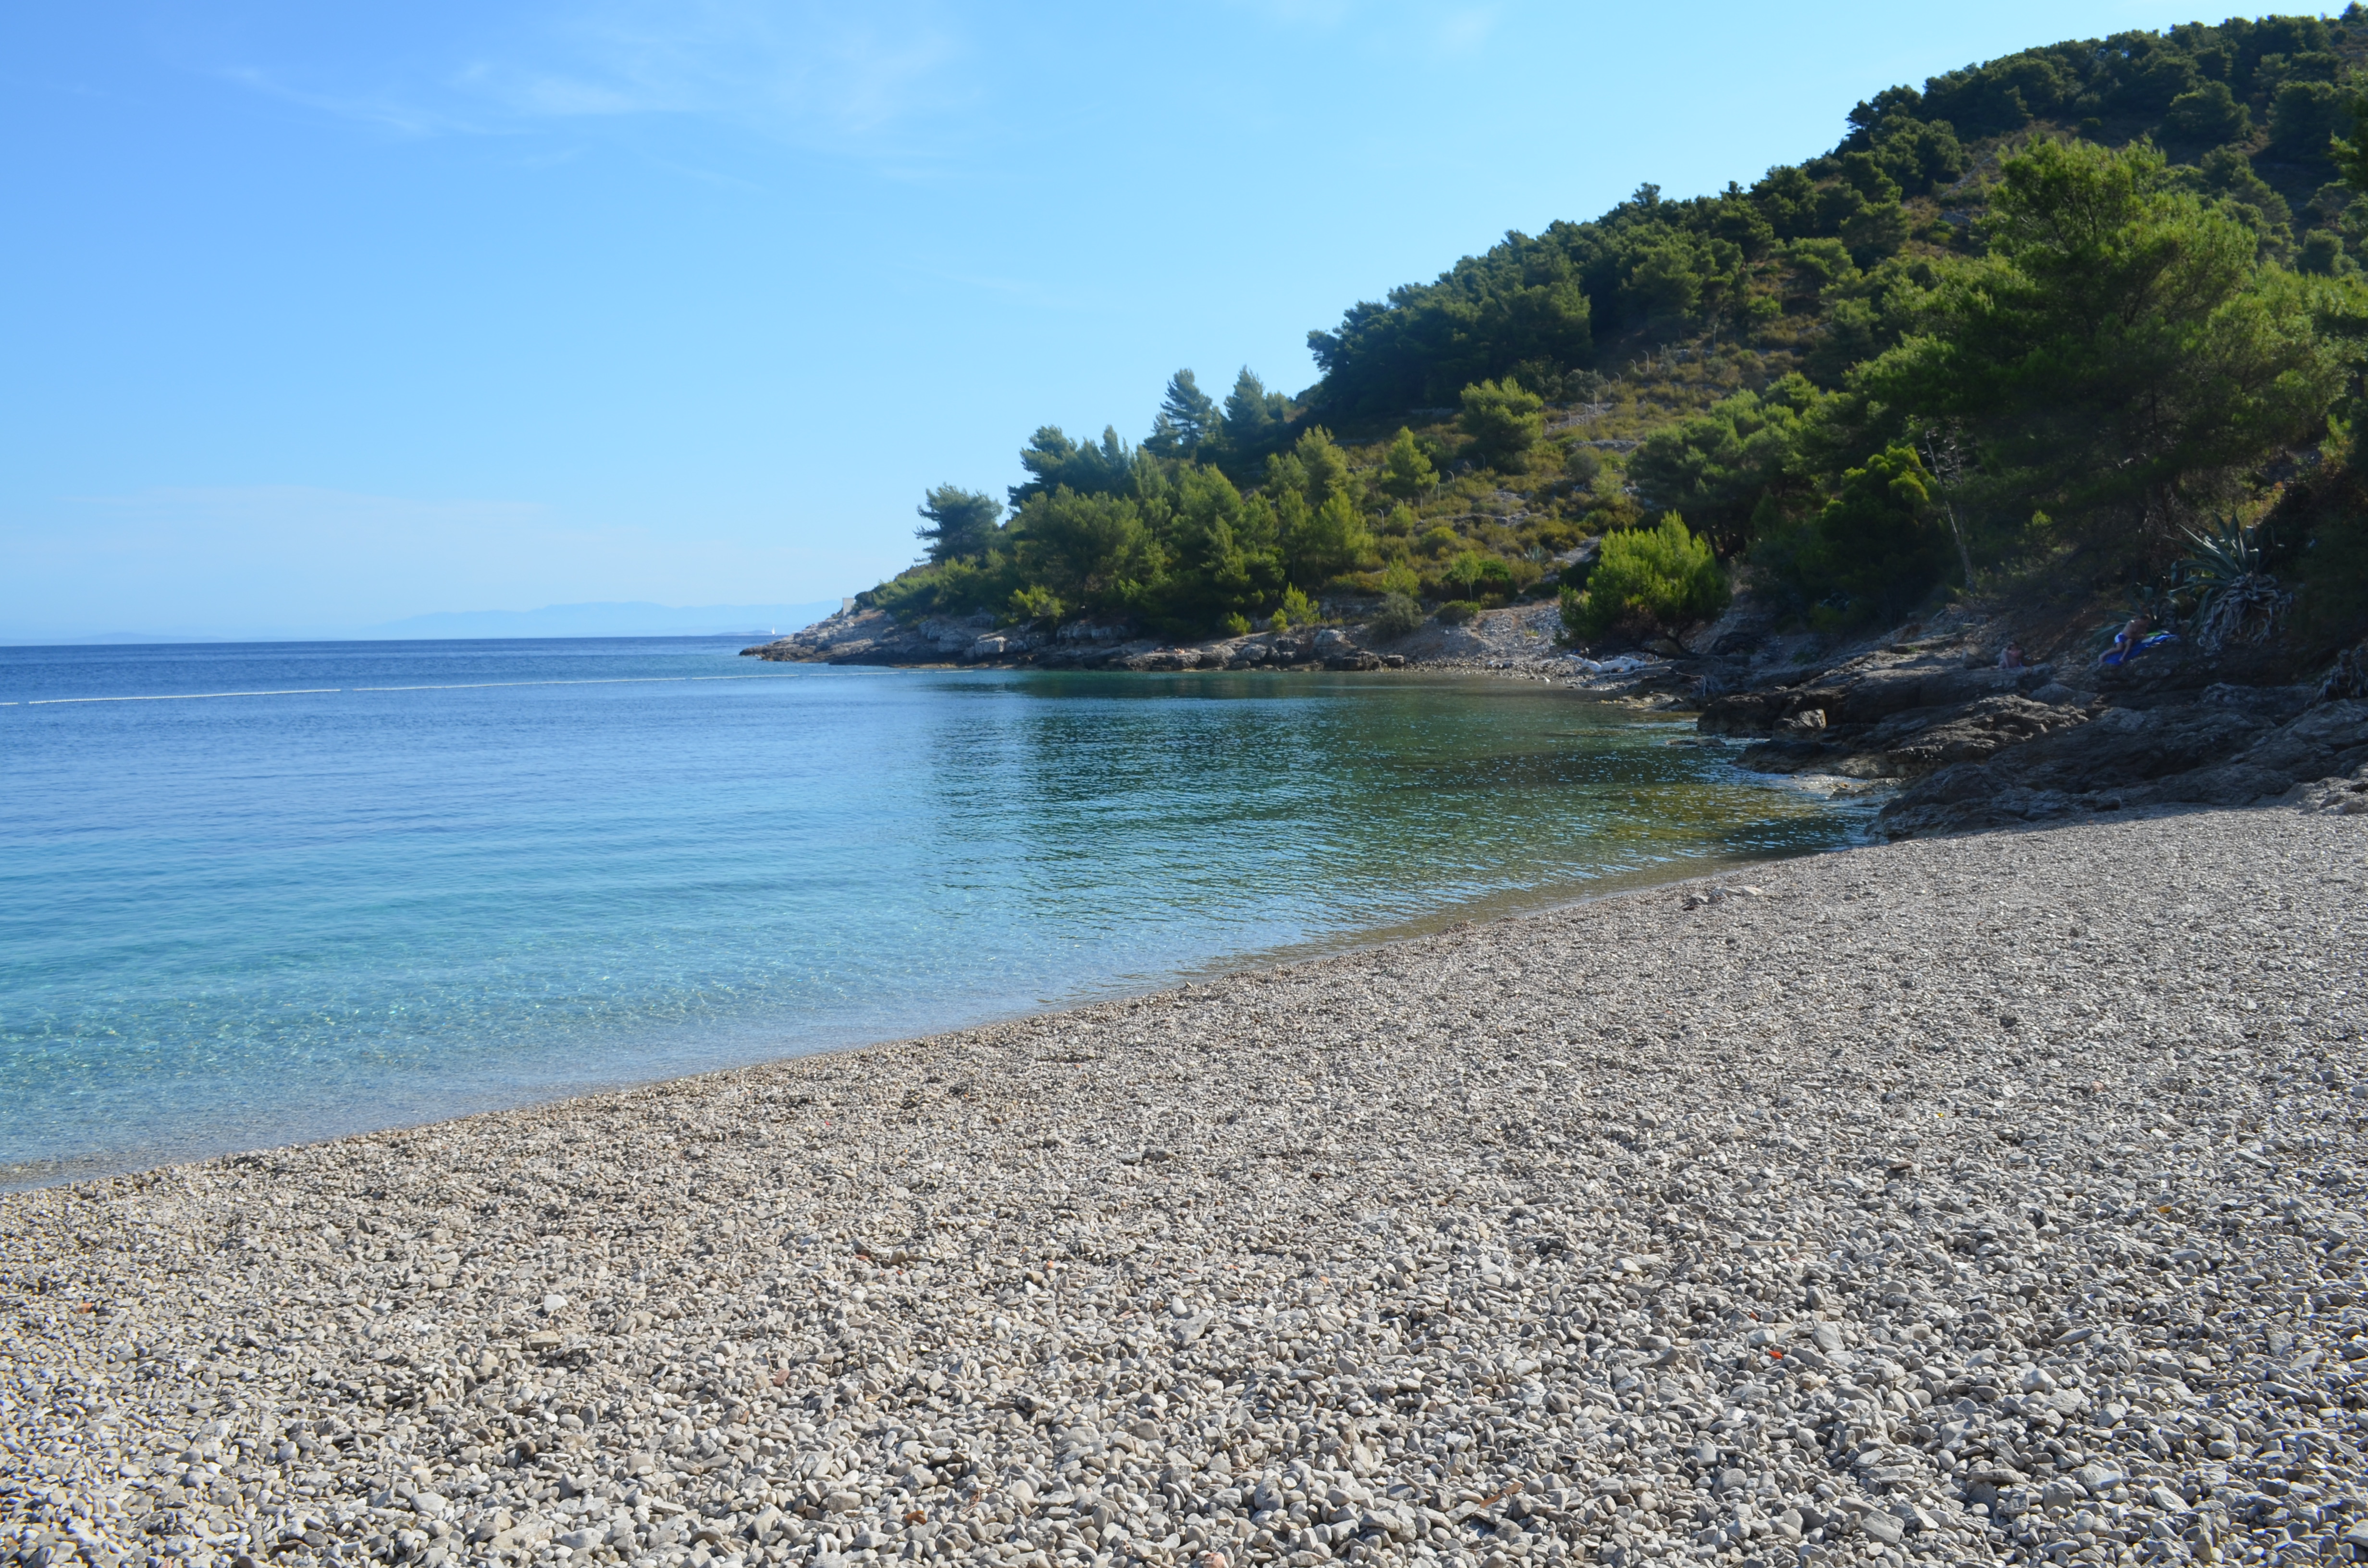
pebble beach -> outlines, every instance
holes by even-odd
[[[855,1564],[1576,1563],[2274,1562],[2368,1556],[2368,819],[2272,806],[1891,845],[1775,864],[1061,1014],[438,1125],[0,1197],[0,1562]]]

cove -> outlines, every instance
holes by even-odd
[[[0,650],[0,1186],[18,1186],[427,1120],[749,1062],[962,1026],[1760,858],[1853,842],[1868,810],[1740,772],[1690,729],[1534,682],[1410,675],[1096,675],[748,667],[733,642],[666,639]]]

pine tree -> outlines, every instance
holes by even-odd
[[[1226,448],[1235,454],[1247,457],[1266,449],[1281,432],[1288,420],[1289,403],[1281,393],[1267,392],[1261,380],[1246,366],[1240,371],[1235,387],[1224,402],[1222,426]]]
[[[1169,381],[1152,432],[1144,446],[1156,456],[1190,459],[1220,433],[1223,417],[1215,402],[1198,387],[1194,372],[1188,368],[1178,370]]]
[[[925,541],[932,563],[983,555],[997,537],[996,524],[1004,507],[985,494],[966,491],[950,483],[929,489],[916,512],[926,521],[916,536]]]
[[[1436,471],[1409,429],[1402,426],[1387,450],[1380,486],[1385,493],[1399,499],[1410,501],[1429,490],[1436,482]]]
[[[1463,390],[1461,425],[1473,438],[1474,455],[1486,466],[1503,472],[1517,472],[1526,465],[1528,455],[1543,435],[1543,400],[1508,377],[1501,381],[1481,381]]]

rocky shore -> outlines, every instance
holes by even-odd
[[[2274,799],[2333,777],[2368,780],[2368,701],[2268,660],[2165,652],[2123,670],[2070,664],[2006,671],[1996,666],[1995,638],[1973,630],[1873,650],[1824,670],[1766,677],[1746,688],[1703,700],[1701,730],[1748,743],[1744,766],[1778,773],[1815,772],[1897,782],[1901,791],[1884,808],[1879,825],[1892,837],[1963,832],[2166,805],[2239,806]]]
[[[880,610],[853,607],[787,637],[742,650],[744,655],[776,662],[900,665],[955,665],[1158,672],[1187,670],[1355,671],[1423,667],[1457,670],[1536,665],[1567,670],[1572,662],[1554,646],[1559,614],[1552,604],[1516,607],[1487,613],[1460,626],[1431,622],[1404,638],[1382,639],[1357,624],[1271,631],[1195,641],[1156,638],[1123,625],[1078,620],[1057,628],[998,627],[991,616],[928,617],[904,624]]]
[[[1508,673],[1569,685],[1587,695],[1699,713],[1702,734],[1740,745],[1743,767],[1770,773],[1829,775],[1893,790],[1879,824],[1888,837],[1927,836],[2170,805],[2242,806],[2281,797],[2334,777],[2368,784],[2368,653],[2358,650],[2330,674],[2296,666],[2290,653],[2246,649],[2210,657],[2180,645],[2115,670],[2078,656],[2009,670],[1998,666],[2007,631],[1991,618],[1954,609],[1936,621],[1838,649],[1816,635],[1778,633],[1748,599],[1691,641],[1598,661],[1558,647],[1559,617],[1554,605],[1510,606],[1454,627],[1433,622],[1403,638],[1382,640],[1354,624],[1177,644],[1085,622],[1050,633],[995,628],[989,617],[898,623],[881,611],[856,608],[744,653],[774,661],[896,665],[959,665],[1147,672],[1430,669]]]
[[[2362,1216],[2368,1091],[2368,820],[2290,807],[2118,819],[1830,855],[1013,1024],[453,1123],[0,1198],[0,1562],[1171,1564],[1450,1562],[1465,1564],[2320,1561],[2368,1551],[2368,1222]]]

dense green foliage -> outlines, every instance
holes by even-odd
[[[1401,501],[1412,501],[1437,485],[1437,471],[1409,429],[1402,426],[1385,453],[1378,483],[1383,493]]]
[[[1543,433],[1543,398],[1508,378],[1502,381],[1482,381],[1462,390],[1460,424],[1472,441],[1470,451],[1474,462],[1507,474],[1522,471]]]
[[[2042,142],[2004,165],[1989,202],[1989,256],[1954,270],[1931,301],[1926,330],[1866,367],[1859,379],[1871,397],[1930,422],[1954,423],[1975,432],[1983,456],[1984,488],[2023,515],[2034,505],[2125,531],[2168,524],[2230,472],[2310,436],[2322,423],[2345,370],[2342,343],[2318,330],[2320,312],[2350,308],[2299,274],[2257,262],[2255,239],[2243,223],[2168,182],[2163,156],[2146,145],[2117,153],[2082,144]]]
[[[1655,528],[1624,530],[1607,537],[1584,589],[1564,589],[1561,608],[1567,633],[1589,642],[1613,631],[1672,633],[1714,616],[1728,601],[1730,589],[1707,540],[1691,534],[1675,513],[1665,515]]]
[[[1856,627],[1899,617],[1942,579],[1950,561],[1949,537],[1939,508],[1936,482],[1914,449],[1896,443],[1869,456],[1862,465],[1846,469],[1822,505],[1804,520],[1770,528],[1761,540],[1759,558],[1779,582],[1816,607],[1816,618],[1824,624]]]
[[[1604,540],[1573,628],[1586,637],[1674,631],[1725,602],[1728,574],[1743,569],[1808,623],[1842,629],[1896,619],[1968,578],[2081,555],[2095,574],[2159,563],[2196,517],[2274,504],[2273,473],[2328,451],[2344,460],[2368,327],[2360,249],[2368,233],[2368,138],[2358,134],[2368,12],[2339,18],[2271,17],[2050,45],[1884,92],[1855,107],[1833,152],[1712,195],[1674,201],[1650,185],[1598,219],[1520,234],[1310,335],[1322,380],[1292,400],[1244,369],[1222,402],[1178,371],[1138,448],[1110,429],[1085,443],[1046,426],[1029,440],[1008,520],[985,494],[941,485],[922,505],[928,560],[871,596],[900,612],[985,610],[1008,619],[1113,617],[1178,634],[1317,616],[1326,598],[1378,608],[1397,631],[1425,605],[1466,608],[1552,587],[1583,538]]]
[[[1448,403],[1463,384],[1508,373],[1546,392],[1614,334],[1650,324],[1702,332],[1744,328],[1769,308],[1751,283],[1770,259],[1839,252],[1861,269],[1896,253],[1919,233],[1955,246],[1967,232],[1946,204],[1933,209],[1946,235],[1902,204],[1938,194],[1956,202],[1974,144],[2021,132],[2063,131],[2112,145],[2150,137],[2200,171],[2214,151],[2226,151],[2214,185],[2199,171],[2198,187],[2253,206],[2262,236],[2280,247],[2292,244],[2293,208],[2317,203],[2307,220],[2340,226],[2347,251],[2356,254],[2359,224],[2346,222],[2350,195],[2318,196],[2337,177],[2335,137],[2348,135],[2362,18],[2350,12],[2340,25],[2307,17],[2276,17],[2056,44],[1932,78],[1921,91],[1895,86],[1850,112],[1849,136],[1827,157],[1771,170],[1755,185],[1682,201],[1666,201],[1652,185],[1593,222],[1554,224],[1536,238],[1514,233],[1483,256],[1467,258],[1437,279],[1350,309],[1337,330],[1311,333],[1310,345],[1325,377],[1306,401],[1328,415]]]
[[[983,494],[965,491],[950,483],[933,488],[917,509],[926,525],[916,532],[925,542],[930,562],[937,563],[979,555],[992,545],[996,524],[1003,510],[1002,504]]]
[[[1796,373],[1757,393],[1743,390],[1697,415],[1666,426],[1647,437],[1629,462],[1628,474],[1645,506],[1675,509],[1731,551],[1749,535],[1754,516],[1768,497],[1799,491],[1790,478],[1805,414],[1814,414],[1824,395]]]

